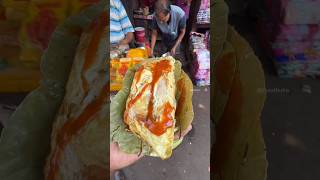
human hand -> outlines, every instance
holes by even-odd
[[[124,46],[128,45],[128,42],[124,39],[119,42],[119,46]]]
[[[118,144],[112,142],[110,145],[110,174],[113,174],[114,171],[121,169],[130,165],[134,163],[140,159],[142,157],[143,157],[142,155],[138,156],[138,154],[127,154],[121,151],[119,148]]]
[[[171,49],[170,53],[172,56],[176,54],[176,46],[175,46]]]

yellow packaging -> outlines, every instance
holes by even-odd
[[[121,89],[124,77],[128,69],[139,63],[145,59],[143,58],[121,58],[119,59],[115,59],[111,60],[110,69],[110,77],[111,83],[110,83],[112,92],[113,91]]]
[[[32,67],[38,67],[41,56],[44,51],[47,47],[51,36],[58,24],[62,23],[66,18],[67,11],[68,5],[68,1],[62,0],[31,0],[29,7],[29,12],[27,17],[23,20],[21,29],[20,34],[21,50],[21,54],[20,58],[23,63],[27,66]]]
[[[113,59],[112,61],[111,59],[110,68],[110,78],[113,83],[116,79],[116,76],[117,70],[119,66],[119,60],[117,59]]]
[[[119,67],[118,67],[116,75],[116,81],[118,82],[122,82],[127,71],[131,66],[129,65],[131,65],[130,61],[121,61],[121,58],[120,60]]]
[[[130,58],[148,58],[148,53],[146,49],[136,48],[134,49],[130,49],[127,54],[127,57]]]
[[[7,19],[13,21],[20,21],[27,17],[29,9],[29,5],[31,0],[3,0],[3,5],[5,8],[5,14]]]

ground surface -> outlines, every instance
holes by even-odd
[[[124,170],[126,177],[130,180],[204,180],[209,180],[210,175],[208,168],[210,161],[209,155],[210,153],[210,142],[209,109],[210,97],[209,88],[195,88],[193,101],[195,116],[193,124],[193,130],[184,139],[183,143],[175,150],[174,150],[171,158],[167,160],[162,160],[159,158],[145,157],[135,164],[125,169]]]
[[[268,180],[281,180],[285,179],[296,180],[316,180],[320,179],[320,135],[319,131],[320,123],[320,80],[306,79],[281,79],[277,77],[270,59],[264,53],[259,44],[257,34],[255,30],[253,21],[246,17],[231,17],[231,22],[240,33],[244,37],[248,40],[263,64],[266,78],[267,94],[267,98],[262,115],[262,126],[264,131],[264,135],[267,147],[267,154],[269,163],[268,174]]]

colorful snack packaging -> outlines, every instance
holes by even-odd
[[[21,54],[20,59],[26,66],[31,67],[38,67],[41,55],[47,47],[52,34],[58,24],[62,22],[66,17],[68,5],[68,1],[58,0],[31,0],[29,8],[29,12],[27,17],[23,20],[21,29],[20,34],[21,50]]]

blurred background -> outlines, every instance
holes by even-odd
[[[40,65],[41,55],[47,47],[52,34],[58,24],[62,23],[66,18],[77,13],[87,6],[100,1],[98,0],[24,0],[1,0],[0,3],[0,83],[0,93],[17,93],[30,91],[37,87],[40,79]]]
[[[267,156],[269,164],[268,171],[268,180],[278,180],[289,179],[293,180],[308,179],[312,180],[316,179],[320,179],[320,136],[318,129],[320,125],[319,116],[320,88],[319,78],[320,72],[320,0],[264,0],[260,1],[248,0],[241,1],[231,0],[225,0],[230,7],[229,22],[250,44],[263,65],[266,78],[267,97],[262,116],[262,125],[267,148]]]
[[[1,0],[0,3],[0,133],[3,126],[5,127],[10,116],[28,93],[38,87],[41,78],[40,67],[40,63],[42,54],[48,46],[51,35],[57,26],[70,16],[75,15],[88,6],[100,1],[98,0],[18,0]]]

